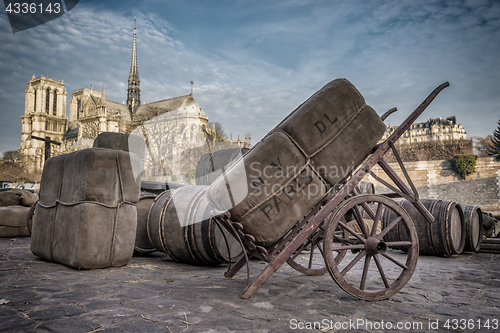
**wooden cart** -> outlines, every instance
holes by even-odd
[[[408,174],[394,145],[398,139],[422,113],[440,91],[450,85],[447,81],[435,89],[385,141],[375,146],[367,157],[347,176],[326,194],[303,219],[296,224],[289,232],[273,245],[266,248],[255,244],[255,237],[245,233],[241,224],[232,221],[229,212],[212,211],[214,218],[238,239],[245,250],[243,255],[228,270],[224,275],[228,278],[232,277],[247,263],[248,285],[241,296],[249,299],[286,261],[298,271],[311,275],[319,275],[328,272],[340,287],[353,296],[366,300],[380,300],[390,297],[403,288],[410,279],[415,269],[419,253],[417,233],[410,216],[392,197],[402,197],[410,201],[421,214],[431,223],[434,219],[430,212],[420,203],[417,191]],[[394,192],[382,195],[366,194],[359,194],[356,185],[368,174]],[[251,257],[266,261],[268,264],[253,281],[250,281],[250,267],[247,262]],[[385,160],[384,156],[391,148],[406,179],[407,184],[400,178]],[[377,163],[392,181],[393,185],[374,174],[371,170]],[[397,233],[399,241],[387,241],[387,233]],[[320,253],[324,260],[324,264],[314,264]],[[346,222],[346,216],[351,216],[356,222]],[[352,223],[356,223],[361,232],[353,230]],[[391,110],[382,116],[382,120],[393,111]],[[359,263],[358,273],[353,269]],[[396,247],[405,251],[392,251]]]

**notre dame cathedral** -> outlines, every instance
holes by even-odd
[[[132,133],[142,136],[148,144],[157,143],[155,147],[148,146],[149,151],[155,151],[160,154],[174,154],[180,150],[176,146],[182,145],[184,150],[193,148],[201,142],[209,145],[217,137],[215,129],[207,127],[208,118],[193,97],[192,88],[191,94],[145,104],[141,104],[140,93],[140,82],[137,63],[136,28],[134,27],[131,68],[128,80],[127,100],[125,104],[106,99],[104,83],[101,91],[95,90],[92,86],[74,91],[69,103],[69,121],[66,115],[66,99],[67,93],[63,82],[42,76],[37,78],[33,75],[25,91],[25,111],[22,117],[22,136],[19,151],[20,160],[28,170],[38,172],[43,169],[45,158],[45,142],[38,139],[45,138],[61,145],[51,145],[51,156],[54,156],[86,148],[92,147],[95,138],[102,132]],[[228,140],[224,138],[217,138],[217,141],[225,141],[228,147],[241,147],[248,146],[250,142]],[[150,171],[149,176],[154,176],[154,171]],[[175,170],[170,170],[169,174],[175,174]],[[161,126],[157,125],[161,119]],[[156,131],[161,127],[161,132]],[[157,144],[161,142],[161,147]]]

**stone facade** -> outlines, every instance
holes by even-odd
[[[396,143],[401,145],[408,144],[412,144],[421,142],[432,141],[459,140],[466,139],[466,133],[463,126],[457,123],[455,115],[445,119],[439,118],[432,118],[423,123],[413,123],[410,127],[401,137]],[[398,127],[389,124],[386,128],[384,135],[381,141],[383,141],[389,137]]]
[[[490,156],[485,158],[479,158],[476,163],[476,172],[468,176],[466,180],[453,170],[451,163],[447,160],[408,162],[404,163],[410,177],[418,191],[420,198],[425,198],[447,200],[478,206],[484,210],[500,216],[500,163]],[[364,180],[375,183],[376,189],[376,193],[385,193],[390,191],[375,180],[371,175],[367,175]],[[391,182],[387,176],[378,165],[371,170],[377,175],[387,181]],[[396,163],[389,164],[404,181],[404,176],[398,164]]]
[[[29,171],[38,171],[42,169],[44,161],[44,154],[45,142],[32,138],[32,135],[42,138],[48,137],[52,140],[59,142],[63,142],[63,137],[67,130],[66,103],[66,99],[67,93],[63,81],[54,80],[43,76],[37,78],[33,75],[27,86],[25,93],[25,111],[22,117],[22,134],[19,155],[23,165],[28,166]],[[57,155],[64,151],[64,147],[60,146],[52,145],[52,154]]]

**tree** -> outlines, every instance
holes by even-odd
[[[475,172],[476,160],[477,162],[478,156],[476,155],[472,155],[458,154],[453,157],[450,161],[452,165],[456,172],[460,174],[465,181],[467,177],[467,176]]]
[[[488,152],[489,156],[492,156],[499,155],[500,151],[500,121],[499,119],[497,129],[494,131],[493,136],[491,139],[491,144],[489,150],[488,148]]]
[[[227,139],[227,135],[224,130],[223,125],[219,122],[215,121],[217,122],[208,122],[207,126],[210,130],[215,129],[215,140],[212,139],[212,141],[223,141],[225,139]]]
[[[41,178],[41,174],[37,173],[31,173],[26,170],[22,165],[19,156],[18,151],[13,150],[4,152],[0,161],[0,180],[3,180],[15,182],[39,182]]]
[[[492,135],[487,135],[489,136],[483,137],[475,136],[471,138],[473,141],[475,154],[479,156],[480,157],[487,157],[489,156],[488,151],[490,149],[492,140]]]
[[[12,151],[7,151],[3,153],[3,158],[2,156],[3,162],[13,164],[13,163],[17,163],[19,158],[19,154],[17,150],[10,150]]]

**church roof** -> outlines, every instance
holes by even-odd
[[[190,95],[186,95],[163,100],[158,101],[150,103],[140,105],[135,114],[134,115],[134,121],[146,121],[154,117],[167,112],[180,109],[189,106],[194,105],[201,113],[201,115],[205,115],[191,94]]]
[[[106,99],[106,104],[107,110],[109,115],[117,114],[121,116],[121,118],[125,120],[130,121],[131,119],[128,107],[127,105]]]

